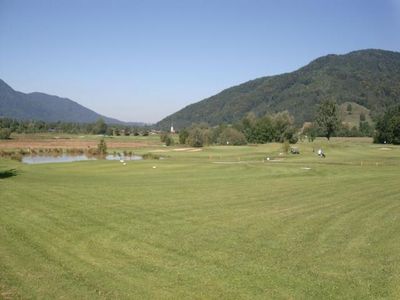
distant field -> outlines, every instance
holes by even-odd
[[[400,147],[372,144],[370,139],[334,139],[329,143],[322,139],[297,145],[301,155],[281,155],[281,144],[236,147],[230,146],[208,147],[201,150],[163,147],[155,137],[143,141],[147,145],[136,150],[143,153],[151,151],[163,153],[166,159],[128,162],[125,167],[118,161],[92,161],[58,164],[28,165],[0,159],[0,171],[17,169],[16,176],[0,178],[0,298],[79,299],[103,298],[142,299],[166,298],[213,299],[400,299]],[[316,156],[314,151],[322,146],[327,156],[324,160]]]

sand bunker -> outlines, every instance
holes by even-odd
[[[179,151],[177,152],[188,151],[193,152],[202,151],[202,149],[198,148],[175,148],[177,149],[173,149],[173,151]]]

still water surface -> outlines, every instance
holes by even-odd
[[[78,161],[93,160],[97,160],[97,157],[89,157],[86,155],[73,155],[63,154],[59,156],[43,155],[27,155],[23,157],[22,162],[28,164],[33,164],[54,163],[61,163]],[[121,160],[128,161],[141,160],[143,157],[136,155],[124,157],[122,156],[107,155],[105,159],[108,160]]]

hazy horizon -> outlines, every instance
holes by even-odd
[[[150,1],[143,3],[132,1],[44,1],[22,1],[0,0],[0,78],[16,90],[23,92],[41,92],[71,99],[103,115],[125,121],[154,123],[188,105],[213,95],[228,87],[259,77],[294,71],[318,57],[329,54],[342,54],[357,50],[370,48],[399,51],[400,47],[400,0],[376,1],[332,1],[325,3],[315,0],[302,1],[298,3],[267,1],[171,1]]]

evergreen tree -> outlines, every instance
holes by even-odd
[[[340,125],[338,109],[336,102],[329,100],[325,100],[319,105],[316,120],[316,122],[326,138],[330,141],[330,137],[336,132]]]

